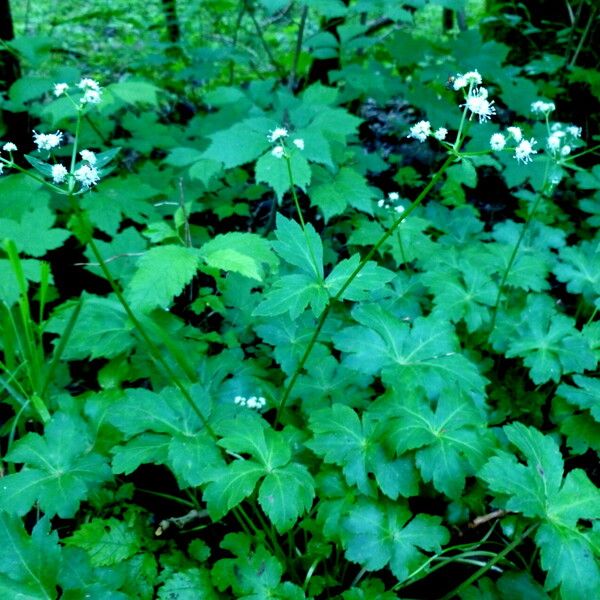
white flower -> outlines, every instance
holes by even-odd
[[[515,151],[515,157],[514,157],[517,161],[521,161],[525,164],[532,161],[531,155],[537,153],[537,151],[533,150],[533,146],[538,142],[532,138],[528,141],[523,139],[516,148]]]
[[[556,131],[550,135],[547,139],[547,145],[550,150],[555,153],[560,148],[561,142],[561,138],[565,136],[565,133],[561,131]]]
[[[495,101],[489,102],[487,99],[488,93],[485,88],[474,88],[468,96],[465,105],[472,113],[478,115],[480,123],[489,119],[491,115],[495,114],[495,107],[492,106]]]
[[[381,208],[385,207],[385,200],[383,199],[379,199],[377,203],[378,207]]]
[[[398,192],[389,192],[388,195],[389,200],[393,201],[397,201],[401,198],[400,197]]]
[[[288,136],[288,132],[286,128],[280,127],[278,127],[269,133],[267,137],[268,141],[272,143],[282,138],[284,138]]]
[[[569,155],[571,151],[571,147],[568,145],[566,145],[562,147],[560,152],[563,157]]]
[[[54,96],[59,97],[65,93],[67,89],[69,89],[70,86],[66,83],[58,83],[54,85]]]
[[[263,408],[266,404],[265,398],[261,396],[260,397],[252,396],[248,398],[241,396],[237,396],[233,399],[235,404],[241,406],[245,406],[249,408],[259,410]]]
[[[50,150],[60,145],[61,141],[62,141],[63,133],[59,131],[53,134],[40,134],[34,131],[33,130],[34,138],[34,142],[37,146],[39,150]]]
[[[395,212],[399,213],[400,214],[404,212],[405,211],[405,207],[401,205],[399,205],[394,208]]]
[[[52,176],[54,183],[62,183],[65,179],[68,174],[67,169],[61,164],[54,164],[52,167]]]
[[[83,96],[80,100],[80,104],[96,104],[100,103],[101,99],[101,92],[98,90],[90,89],[86,89]]]
[[[523,139],[523,135],[521,129],[518,127],[513,127],[508,127],[507,130],[514,140],[518,143]]]
[[[479,74],[477,70],[476,70],[465,73],[465,74],[461,76],[467,81],[468,84],[477,85],[481,85],[482,81],[481,75]]]
[[[582,131],[581,127],[573,126],[567,126],[566,130],[568,134],[575,138],[579,138],[581,135]]]
[[[546,115],[551,112],[555,110],[555,104],[552,102],[536,101],[531,104],[531,111],[535,113],[540,113]]]
[[[412,137],[418,140],[423,143],[431,132],[431,125],[429,121],[422,120],[410,128],[410,134],[406,137]]]
[[[305,146],[304,141],[303,139],[295,139],[294,141],[293,139],[293,144],[300,150],[304,150]]]
[[[435,131],[433,135],[437,140],[442,141],[447,137],[448,131],[445,127],[440,127]]]
[[[463,88],[467,86],[468,84],[467,80],[466,79],[463,75],[459,74],[454,78],[453,84],[454,90],[458,91],[458,90]]]
[[[491,136],[490,141],[490,145],[493,151],[500,151],[504,148],[506,144],[506,140],[503,134],[499,133],[496,133]]]
[[[82,78],[77,85],[77,87],[83,90],[91,90],[100,93],[100,86],[97,81],[90,78]]]
[[[96,163],[96,156],[94,152],[87,150],[82,150],[80,153],[82,160],[87,162],[91,165],[95,165]]]
[[[15,151],[17,150],[17,146],[13,143],[12,142],[9,142],[5,143],[2,149],[5,151],[10,152]]]
[[[283,157],[285,152],[284,147],[280,145],[273,147],[271,154],[275,157],[279,159]]]
[[[81,183],[83,187],[88,188],[95,184],[99,181],[100,177],[98,172],[96,168],[90,165],[84,164],[78,169],[74,172],[75,179]]]

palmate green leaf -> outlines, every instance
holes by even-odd
[[[587,340],[575,326],[574,319],[558,313],[554,310],[552,298],[544,296],[530,296],[527,300],[527,306],[522,315],[520,323],[508,343],[507,357],[523,357],[525,365],[530,368],[530,376],[534,383],[539,384],[552,380],[558,382],[563,374],[574,373],[581,373],[587,369],[595,369],[597,362]]]
[[[191,248],[173,245],[166,245],[152,248],[141,257],[137,270],[126,288],[126,296],[133,308],[143,312],[148,312],[158,307],[168,308],[174,297],[180,294],[186,285],[190,283],[196,273],[199,263],[198,252]]]
[[[309,276],[304,274],[283,275],[275,280],[275,285],[265,295],[263,300],[255,309],[252,314],[256,316],[274,316],[289,312],[291,319],[295,320],[310,303],[314,316],[318,318],[325,308],[329,297],[322,282],[316,281]]]
[[[259,480],[264,478],[259,487],[258,500],[265,513],[280,532],[287,531],[302,513],[309,509],[314,497],[314,484],[311,476],[305,466],[290,461],[291,453],[288,441],[283,433],[266,428],[266,422],[253,415],[249,414],[218,423],[217,430],[226,434],[218,443],[230,452],[249,454],[251,459],[238,459],[223,468],[215,469],[211,476],[211,482],[205,487],[204,496],[210,516],[215,520],[219,519],[243,500],[252,494]]]
[[[497,494],[502,506],[508,509],[543,521],[535,536],[535,540],[541,551],[542,567],[549,572],[545,585],[550,590],[560,585],[563,598],[575,600],[582,597],[580,592],[591,592],[600,588],[600,569],[593,557],[594,553],[600,554],[589,533],[582,529],[579,523],[581,519],[592,520],[600,518],[600,491],[589,480],[586,474],[580,469],[573,470],[563,479],[564,463],[558,447],[555,441],[534,428],[515,423],[503,428],[509,440],[521,451],[527,461],[526,465],[519,463],[514,455],[502,451],[488,462],[478,475],[489,483],[491,490]]]
[[[342,213],[348,205],[367,213],[372,214],[372,201],[376,196],[374,191],[369,187],[365,178],[360,174],[351,168],[343,167],[330,181],[311,187],[310,192],[311,204],[315,205],[320,208],[323,213],[326,222],[334,216]]]
[[[298,267],[310,276],[322,280],[324,275],[323,266],[323,245],[319,235],[310,223],[306,224],[306,235],[297,222],[278,214],[276,220],[277,226],[275,233],[277,240],[272,243],[273,247],[279,256],[287,262]]]
[[[582,409],[588,409],[596,421],[600,423],[600,380],[580,375],[574,375],[573,380],[578,387],[565,384],[561,384],[557,390],[557,395],[564,397],[570,403]]]
[[[158,102],[157,94],[161,89],[149,81],[127,79],[128,80],[111,84],[105,90],[108,96],[113,95],[128,104],[133,105],[151,105],[156,106]]]
[[[388,444],[399,456],[410,450],[416,450],[416,463],[425,482],[432,482],[436,489],[451,498],[458,499],[464,489],[466,477],[474,474],[483,464],[493,446],[493,439],[487,432],[480,413],[473,406],[468,396],[457,393],[455,389],[450,388],[443,391],[438,398],[435,413],[425,398],[417,395],[400,394],[381,401],[372,409],[381,423]]]
[[[18,473],[5,476],[2,480],[2,494],[0,494],[0,509],[12,514],[25,515],[36,501],[44,513],[51,517],[57,514],[63,518],[70,518],[75,514],[81,501],[88,497],[89,493],[110,478],[111,474],[104,457],[90,451],[91,442],[86,424],[77,417],[59,412],[55,414],[46,427],[44,436],[34,433],[28,434],[15,443],[5,458],[6,461],[25,464]]]
[[[587,301],[592,302],[600,296],[600,245],[598,241],[583,241],[577,246],[563,248],[560,253],[560,262],[554,269],[554,273],[559,281],[567,284],[567,290],[574,294],[582,294]]]
[[[0,592],[6,598],[29,600],[54,600],[57,596],[57,581],[61,560],[61,552],[56,531],[51,533],[49,518],[43,518],[36,523],[30,537],[26,532],[20,519],[0,511]]]
[[[262,282],[264,275],[263,265],[267,265],[272,268],[277,265],[277,259],[271,250],[269,242],[257,234],[237,232],[220,234],[203,245],[199,251],[199,255],[209,266],[238,273]]]
[[[390,569],[399,582],[403,581],[426,561],[426,555],[422,552],[439,552],[442,545],[449,541],[449,533],[441,524],[441,517],[420,514],[414,517],[408,508],[402,503],[383,501],[377,502],[367,499],[358,502],[344,521],[344,525],[349,534],[344,541],[346,556],[350,561],[358,563],[368,571],[379,570],[389,565]]]
[[[287,159],[274,157],[270,151],[259,158],[256,164],[255,174],[257,183],[263,182],[272,187],[276,194],[280,204],[284,195],[290,188],[290,176],[288,170]],[[289,160],[294,184],[306,192],[307,187],[310,183],[312,174],[311,169],[306,159],[300,151],[288,150],[290,154]]]
[[[221,455],[214,442],[206,432],[200,419],[177,389],[166,388],[157,393],[142,389],[128,389],[121,400],[114,403],[106,417],[108,421],[125,434],[129,440],[125,445],[114,448],[113,472],[118,473],[130,473],[141,464],[156,462],[167,464],[183,486],[196,486],[207,481],[212,470],[224,465]],[[204,415],[208,413],[205,406],[197,402]]]
[[[392,386],[426,386],[429,392],[436,393],[449,382],[455,382],[464,390],[483,391],[486,381],[472,362],[460,353],[458,340],[451,325],[436,315],[415,319],[411,327],[377,305],[358,305],[352,312],[352,316],[362,325],[347,327],[334,336],[334,342],[337,348],[347,353],[342,364],[358,371],[374,375],[381,372],[384,381]]]
[[[51,227],[55,224],[56,217],[47,206],[42,206],[31,211],[24,213],[19,221],[4,218],[0,218],[0,239],[10,238],[14,241],[19,251],[34,257],[43,256],[48,250],[52,250],[60,246],[71,234],[65,229]]]
[[[87,552],[93,566],[109,566],[117,564],[129,558],[138,552],[141,547],[141,541],[138,531],[127,522],[113,518],[108,519],[94,519],[82,525],[69,537],[64,540],[67,545],[78,547]]]
[[[305,444],[326,462],[340,466],[348,485],[355,485],[364,494],[372,493],[373,487],[368,475],[373,472],[376,481],[383,493],[393,499],[399,496],[414,496],[418,490],[418,481],[413,463],[410,459],[395,459],[386,454],[379,437],[375,433],[373,425],[364,416],[362,423],[352,408],[339,404],[335,404],[330,408],[312,413],[309,424],[314,437]]]

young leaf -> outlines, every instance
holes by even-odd
[[[65,543],[86,550],[93,566],[109,566],[117,564],[136,554],[141,549],[141,541],[138,533],[134,527],[122,520],[112,519],[94,519],[82,525],[69,537],[65,539]]]
[[[210,580],[210,573],[207,569],[191,568],[190,569],[178,570],[168,576],[158,590],[157,598],[160,600],[196,600],[201,597],[204,600],[219,600],[220,596],[218,596]]]
[[[264,274],[263,264],[272,268],[277,265],[277,259],[270,248],[269,242],[258,235],[250,233],[231,232],[225,234],[221,234],[206,243],[200,248],[199,255],[209,266],[239,273],[247,277],[262,281]]]
[[[561,384],[557,390],[557,394],[563,397],[570,403],[582,409],[589,409],[591,414],[596,421],[600,423],[600,380],[580,375],[576,375],[572,378],[578,387],[565,384]]]
[[[57,514],[63,518],[69,518],[74,515],[81,501],[88,497],[89,492],[110,478],[111,474],[104,457],[90,451],[91,446],[86,424],[76,417],[59,412],[55,414],[47,426],[43,437],[35,433],[30,433],[15,443],[5,458],[8,462],[25,463],[20,472],[2,477],[2,494],[0,494],[0,510],[4,510],[12,514],[25,515],[37,501],[41,509],[50,517]]]
[[[343,522],[349,534],[344,542],[347,557],[350,561],[359,563],[368,571],[380,570],[388,565],[399,583],[404,581],[410,573],[422,566],[426,559],[424,552],[439,552],[442,544],[448,543],[449,537],[448,531],[441,525],[441,518],[423,514],[414,517],[408,508],[403,503],[393,503],[389,501],[377,502],[365,499],[359,502],[351,511],[349,516]]]
[[[144,312],[148,312],[158,307],[168,308],[173,298],[181,293],[186,285],[190,283],[198,268],[199,258],[196,250],[182,246],[170,245],[153,247],[140,259],[137,271],[131,280],[126,290],[126,296],[134,308]]]

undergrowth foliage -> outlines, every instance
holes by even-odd
[[[597,152],[578,123],[562,122],[560,103],[541,98],[523,70],[505,61],[509,47],[468,31],[431,43],[399,29],[381,44],[376,80],[368,48],[340,66],[334,87],[315,82],[297,90],[273,78],[250,78],[242,87],[218,79],[201,95],[205,110],[182,124],[160,118],[160,83],[136,77],[104,85],[70,67],[56,67],[42,77],[27,74],[10,96],[15,108],[23,103],[38,121],[29,151],[6,139],[0,143],[0,263],[3,471],[0,481],[0,593],[6,598],[341,598],[345,600],[410,598],[594,598],[600,588],[599,545],[600,355],[600,248],[597,233],[600,171],[588,161]],[[404,96],[422,112],[387,125],[386,142],[362,140],[368,119],[357,110],[366,93],[382,103]]]

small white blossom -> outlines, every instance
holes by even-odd
[[[88,188],[94,185],[99,181],[100,177],[98,172],[96,168],[87,164],[84,164],[78,169],[74,172],[75,179],[81,183],[83,187]]]
[[[547,145],[550,150],[555,153],[559,150],[561,143],[561,139],[565,136],[564,132],[560,131],[556,131],[550,135],[547,139]]]
[[[243,406],[253,409],[260,410],[266,405],[266,401],[264,397],[260,396],[261,397],[252,396],[248,398],[241,396],[237,396],[234,398],[234,402],[236,405]]]
[[[52,167],[52,176],[54,183],[62,183],[65,179],[68,174],[67,169],[61,164],[54,164]]]
[[[508,127],[507,130],[509,133],[518,144],[523,138],[522,130],[518,127],[517,127],[511,126],[513,127]]]
[[[300,150],[304,150],[305,146],[304,141],[303,139],[295,139],[294,141],[293,139],[293,144]]]
[[[87,150],[82,150],[80,153],[82,160],[87,162],[91,165],[95,165],[96,163],[96,156],[94,152]]]
[[[490,145],[493,151],[502,151],[506,144],[506,140],[503,134],[499,133],[496,133],[491,136],[490,141]]]
[[[100,93],[100,86],[97,81],[90,78],[82,78],[77,85],[77,87],[85,91],[90,90]]]
[[[471,91],[467,98],[465,105],[472,113],[478,115],[480,123],[489,120],[491,115],[495,114],[495,107],[492,106],[494,102],[487,101],[488,93],[485,88],[476,88]]]
[[[560,154],[564,157],[569,155],[571,151],[571,147],[568,145],[564,145],[561,149]]]
[[[58,83],[54,85],[54,94],[56,97],[60,97],[62,95],[68,90],[70,86],[66,83]]]
[[[404,212],[405,211],[405,207],[401,205],[399,205],[394,208],[395,212],[399,213],[400,214]]]
[[[410,128],[410,134],[406,137],[412,137],[419,140],[420,142],[424,142],[431,132],[431,125],[429,121],[422,120]]]
[[[385,206],[385,201],[384,199],[380,199],[379,201],[378,199],[377,206],[380,208],[384,208]]]
[[[273,147],[271,154],[275,157],[279,159],[283,157],[285,152],[284,147],[280,145]]]
[[[457,91],[467,86],[469,84],[468,83],[466,79],[463,75],[458,74],[454,79],[453,84],[453,89]]]
[[[581,135],[582,131],[581,127],[573,126],[567,126],[566,130],[568,134],[575,138],[579,138]]]
[[[15,151],[17,150],[17,146],[12,142],[8,142],[6,143],[5,143],[2,149],[5,151],[10,152]]]
[[[448,133],[447,129],[443,127],[439,127],[433,134],[435,138],[439,141],[443,141],[446,137]]]
[[[393,201],[397,201],[401,198],[400,197],[398,192],[389,192],[388,195],[389,200]]]
[[[63,133],[59,131],[53,134],[40,134],[34,131],[33,130],[34,138],[34,142],[37,146],[39,150],[50,150],[60,145],[63,137]]]
[[[280,139],[288,136],[288,132],[286,128],[280,127],[276,127],[273,131],[269,132],[267,138],[269,142],[273,143]]]
[[[101,92],[97,90],[91,89],[86,89],[83,96],[80,100],[81,104],[96,104],[100,103],[101,99]]]
[[[555,110],[555,104],[552,102],[536,101],[531,104],[531,111],[535,113],[540,113],[546,115]]]
[[[516,148],[515,151],[515,158],[517,161],[521,161],[525,164],[532,161],[531,155],[537,153],[537,151],[533,150],[533,146],[537,143],[532,137],[529,141],[523,139]]]
[[[467,81],[468,84],[476,85],[474,86],[481,85],[482,81],[482,77],[481,76],[477,70],[476,70],[465,73],[465,74],[461,76]]]

